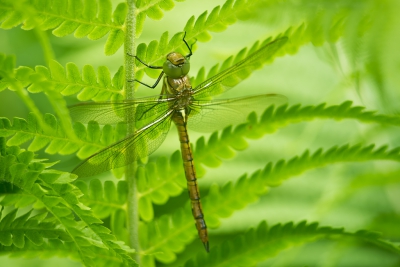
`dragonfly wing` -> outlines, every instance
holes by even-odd
[[[249,113],[254,111],[261,115],[262,112],[272,105],[278,106],[287,102],[287,98],[285,96],[276,94],[263,94],[265,95],[260,95],[236,98],[231,99],[213,100],[206,101],[206,100],[195,101],[190,105],[191,111],[188,121],[188,127],[193,130],[200,132],[208,132],[218,130],[230,125],[234,125],[246,122],[247,117]]]
[[[203,98],[211,98],[211,97],[222,93],[228,90],[249,76],[253,70],[259,68],[269,59],[287,42],[288,38],[286,37],[282,37],[271,42],[261,47],[261,48],[242,60],[232,66],[198,85],[194,90],[194,97],[198,99]]]
[[[154,152],[163,142],[170,128],[171,122],[171,115],[174,110],[170,110],[152,123],[145,126],[137,131],[133,134],[105,148],[91,156],[75,168],[72,172],[80,177],[86,177],[91,176],[116,168],[125,166]]]
[[[86,102],[73,105],[68,107],[70,112],[71,117],[74,121],[78,121],[83,123],[87,123],[90,121],[95,121],[101,124],[116,124],[122,122],[130,122],[144,120],[146,121],[142,124],[145,124],[160,115],[168,109],[168,104],[172,99],[167,98],[161,99],[159,95],[157,96],[147,97],[134,100],[113,101],[97,102]]]

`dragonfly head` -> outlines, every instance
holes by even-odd
[[[166,75],[172,78],[179,78],[183,77],[188,74],[188,73],[190,69],[190,63],[188,59],[181,54],[176,52],[172,52],[167,55],[167,58],[163,65],[163,70]]]

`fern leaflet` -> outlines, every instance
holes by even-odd
[[[375,233],[364,231],[353,233],[345,232],[342,228],[319,227],[317,223],[308,224],[304,221],[296,225],[291,222],[284,225],[275,225],[269,228],[265,222],[261,222],[256,229],[251,229],[247,232],[241,235],[237,236],[234,240],[225,242],[220,246],[215,248],[214,257],[207,257],[203,254],[198,254],[195,260],[191,259],[185,265],[185,267],[193,266],[251,266],[261,261],[274,256],[281,251],[300,244],[310,242],[319,239],[327,239],[342,240],[351,238],[359,241],[372,243],[381,247],[390,248],[394,253],[399,254],[400,250],[397,246],[389,242],[382,241]]]
[[[221,187],[216,184],[212,186],[208,195],[204,198],[203,203],[204,211],[207,216],[207,226],[214,229],[220,225],[220,218],[225,218],[231,216],[233,212],[242,209],[247,205],[257,200],[259,197],[267,192],[267,186],[277,186],[287,179],[295,176],[307,170],[316,168],[331,164],[342,162],[356,162],[370,160],[389,160],[400,161],[400,148],[396,148],[388,151],[386,146],[375,149],[373,145],[363,147],[359,145],[351,146],[334,147],[328,150],[324,153],[321,148],[311,155],[308,151],[304,152],[301,157],[295,157],[287,161],[281,160],[274,164],[268,163],[264,169],[256,171],[248,177],[244,175],[237,179],[235,183],[230,182]],[[195,232],[191,230],[192,224],[192,219],[190,215],[187,211],[190,210],[190,202],[187,202],[184,207],[180,208],[172,214],[165,215],[154,221],[150,222],[147,227],[150,234],[146,238],[143,244],[148,244],[148,249],[143,245],[144,252],[149,255],[160,250],[165,254],[155,254],[156,259],[163,262],[169,262],[175,259],[175,253],[178,252],[180,247],[185,245],[195,238]],[[179,240],[176,240],[176,236],[180,236]],[[173,242],[174,246],[169,245]]]
[[[78,189],[70,183],[75,179],[69,174],[49,169],[48,170],[46,165],[35,159],[33,153],[28,151],[22,151],[17,147],[6,147],[4,138],[0,138],[0,149],[1,153],[0,160],[0,181],[12,184],[34,197],[43,204],[43,205],[59,224],[64,227],[69,239],[73,242],[85,264],[89,266],[98,266],[97,262],[96,254],[103,255],[107,255],[109,261],[120,264],[122,263],[126,264],[135,265],[132,259],[128,256],[126,247],[120,245],[110,233],[108,229],[100,225],[101,221],[95,217],[79,200],[77,196],[81,195]],[[8,226],[13,218],[12,213],[7,219],[2,221],[3,227]],[[1,240],[9,245],[7,236]],[[75,216],[81,220],[76,221]],[[17,244],[21,244],[20,240]]]
[[[123,25],[126,17],[127,7],[125,3],[119,4],[112,14],[112,5],[110,0],[87,0],[83,1],[77,0],[47,0],[43,1],[37,0],[15,1],[2,0],[0,3],[0,15],[1,28],[8,29],[15,27],[21,24],[23,29],[27,30],[38,28],[43,31],[53,29],[52,33],[56,36],[61,37],[74,33],[75,37],[80,38],[87,36],[90,40],[96,40],[108,34],[109,34],[105,47],[105,53],[108,55],[114,54],[123,43],[124,39]]]
[[[19,248],[23,248],[25,244],[25,237],[31,241],[34,245],[40,246],[45,242],[44,239],[58,239],[63,241],[70,242],[71,240],[65,232],[60,229],[57,229],[57,225],[53,222],[48,220],[44,221],[48,213],[42,213],[30,217],[32,210],[17,218],[15,217],[19,209],[14,209],[10,212],[1,218],[0,225],[0,245],[9,246],[13,245]],[[1,211],[0,216],[3,215]]]

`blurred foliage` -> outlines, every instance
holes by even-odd
[[[289,40],[274,57],[262,59],[270,63],[220,97],[226,98],[271,93],[283,94],[290,100],[286,106],[266,108],[259,114],[250,113],[247,123],[227,127],[223,131],[206,134],[190,132],[206,221],[210,235],[210,253],[206,255],[193,225],[176,133],[173,128],[162,146],[137,168],[140,221],[139,230],[141,266],[400,266],[400,184],[400,150],[398,104],[400,93],[399,15],[400,3],[395,0],[319,0],[315,1],[273,0],[230,0],[208,1],[137,0],[135,37],[126,34],[126,20],[130,16],[128,4],[122,1],[100,0],[0,0],[0,206],[0,262],[5,266],[26,266],[29,258],[29,266],[132,266],[127,220],[128,182],[115,179],[124,173],[118,170],[88,180],[78,179],[68,173],[80,160],[122,138],[126,132],[123,124],[101,126],[102,122],[72,123],[67,105],[89,100],[97,101],[121,99],[125,96],[125,70],[131,70],[121,62],[132,60],[124,54],[123,44],[135,47],[137,55],[150,65],[161,65],[169,51],[187,52],[181,36],[184,30],[189,44],[194,44],[191,65],[192,83],[196,85],[240,60],[264,43],[285,35]],[[135,68],[135,77],[152,85],[159,72],[138,64]],[[135,84],[137,97],[158,94],[160,86],[153,90]]]

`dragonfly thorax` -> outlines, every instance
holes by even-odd
[[[193,90],[189,89],[186,89],[176,94],[175,97],[176,101],[175,102],[175,109],[182,110],[180,109],[185,109],[192,103],[193,99],[192,94],[193,94]]]
[[[173,78],[179,78],[183,77],[188,74],[188,73],[190,69],[190,64],[189,59],[184,56],[181,54],[176,52],[172,52],[167,55],[166,60],[163,65],[163,70],[166,75]]]
[[[192,87],[190,83],[190,79],[186,74],[185,76],[178,78],[173,78],[169,76],[168,75],[165,79],[166,84],[167,82],[167,93],[170,94],[174,95],[178,93],[188,89],[192,89]]]

